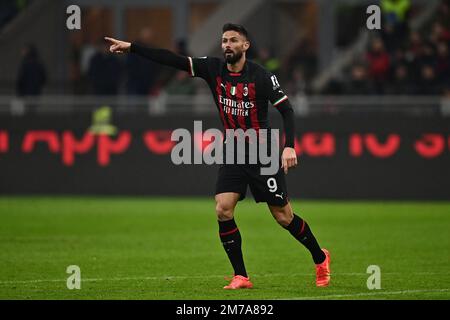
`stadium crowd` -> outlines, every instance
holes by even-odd
[[[410,17],[411,5],[410,0],[380,0],[383,17],[381,30],[370,32],[371,37],[366,51],[353,62],[338,78],[331,80],[321,94],[365,95],[389,94],[402,95],[443,95],[450,96],[450,0],[442,0],[435,16],[419,30],[411,30],[410,25]],[[121,94],[144,96],[157,96],[163,91],[172,94],[194,94],[199,91],[197,83],[191,81],[186,73],[164,67],[135,55],[129,55],[119,58],[110,54],[106,43],[101,38],[97,43],[87,44],[72,50],[70,76],[74,94],[116,95]],[[249,58],[263,65],[280,78],[286,91],[290,95],[317,93],[311,90],[312,79],[317,75],[317,47],[307,40],[301,42],[295,50],[283,61],[272,52],[272,48],[260,47],[255,42],[249,53]],[[30,45],[23,51],[23,60],[18,72],[16,87],[18,96],[40,94],[46,81],[45,68],[39,59],[39,55],[34,45]],[[153,43],[153,30],[145,27],[136,39],[131,39],[151,47]],[[30,2],[26,0],[2,0],[2,6],[10,8],[8,16]],[[186,42],[182,40],[174,44],[172,50],[181,54],[188,55]]]
[[[333,81],[324,92],[331,94],[363,94],[426,95],[450,95],[450,56],[449,52],[450,38],[450,0],[441,1],[437,15],[430,24],[419,31],[410,29],[408,17],[409,7],[409,0],[389,0],[382,2],[383,22],[382,29],[371,37],[367,50],[356,60],[347,71],[343,81]],[[398,7],[386,5],[386,3],[398,4]]]

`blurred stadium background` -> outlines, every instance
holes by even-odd
[[[0,298],[288,298],[310,297],[333,298],[449,298],[450,280],[448,271],[450,215],[450,2],[443,0],[338,0],[250,0],[246,1],[184,0],[0,0],[0,209],[1,223]],[[203,120],[204,129],[220,126],[215,107],[205,82],[132,55],[116,57],[108,54],[104,35],[139,42],[194,56],[220,56],[221,26],[226,22],[241,23],[250,30],[252,47],[248,55],[276,74],[295,109],[297,133],[296,149],[301,165],[287,175],[290,194],[305,217],[314,223],[322,240],[338,254],[335,287],[320,292],[308,284],[295,290],[290,286],[296,274],[301,279],[311,271],[305,253],[301,268],[288,267],[291,278],[269,280],[279,262],[287,264],[298,256],[284,246],[270,248],[284,256],[269,260],[258,232],[265,229],[274,243],[290,241],[263,212],[265,208],[245,200],[242,211],[243,234],[248,236],[249,259],[260,283],[268,286],[257,293],[222,294],[218,274],[229,272],[216,232],[213,197],[217,167],[204,165],[174,166],[170,159],[172,129],[184,127],[192,131],[194,120]],[[382,294],[367,293],[365,267],[376,263],[387,271]],[[65,265],[80,264],[88,279],[79,293],[65,289]],[[366,29],[367,7],[372,4],[381,6],[382,30]],[[74,4],[81,6],[81,30],[66,29],[67,7]],[[210,290],[202,292],[193,279],[204,273],[214,275],[201,281]],[[279,115],[271,109],[271,120],[275,127],[281,124]],[[182,225],[167,226],[164,221],[182,221]],[[189,235],[189,241],[177,234]]]

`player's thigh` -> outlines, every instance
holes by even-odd
[[[249,183],[250,189],[254,197],[256,202],[266,202],[269,206],[284,207],[288,204],[288,195],[285,177],[283,170],[280,168],[276,174],[272,175],[262,175],[259,169],[252,167],[247,172],[249,175]]]
[[[215,194],[230,193],[235,193],[240,194],[239,201],[245,198],[248,183],[246,174],[242,167],[238,165],[227,165],[225,164],[220,166],[217,179],[216,185],[216,189]]]

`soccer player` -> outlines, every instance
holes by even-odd
[[[297,159],[294,147],[294,118],[292,106],[280,86],[276,77],[261,66],[246,59],[246,52],[250,46],[247,30],[241,25],[228,23],[223,26],[221,43],[224,60],[214,57],[204,57],[198,58],[182,56],[165,49],[151,48],[132,43],[104,37],[111,44],[110,51],[114,53],[133,53],[149,59],[155,62],[189,72],[191,76],[203,78],[207,83],[211,91],[223,125],[225,129],[252,129],[256,130],[269,128],[267,116],[269,100],[282,115],[285,138],[285,145],[281,155],[281,166],[275,175],[261,175],[259,165],[245,164],[222,164],[219,169],[215,196],[220,238],[234,271],[234,276],[224,289],[240,289],[253,287],[245,267],[241,246],[241,235],[234,219],[234,210],[237,202],[245,197],[247,186],[249,186],[256,202],[266,202],[272,215],[280,225],[289,231],[291,235],[310,251],[316,270],[316,285],[321,287],[330,284],[330,256],[328,251],[320,247],[307,222],[294,213],[289,201],[284,175],[288,173],[288,169],[297,165]]]

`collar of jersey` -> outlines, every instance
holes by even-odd
[[[228,75],[233,76],[240,76],[245,75],[248,69],[248,63],[247,58],[242,69],[240,72],[232,72],[228,70],[226,62],[224,62],[224,67]]]

